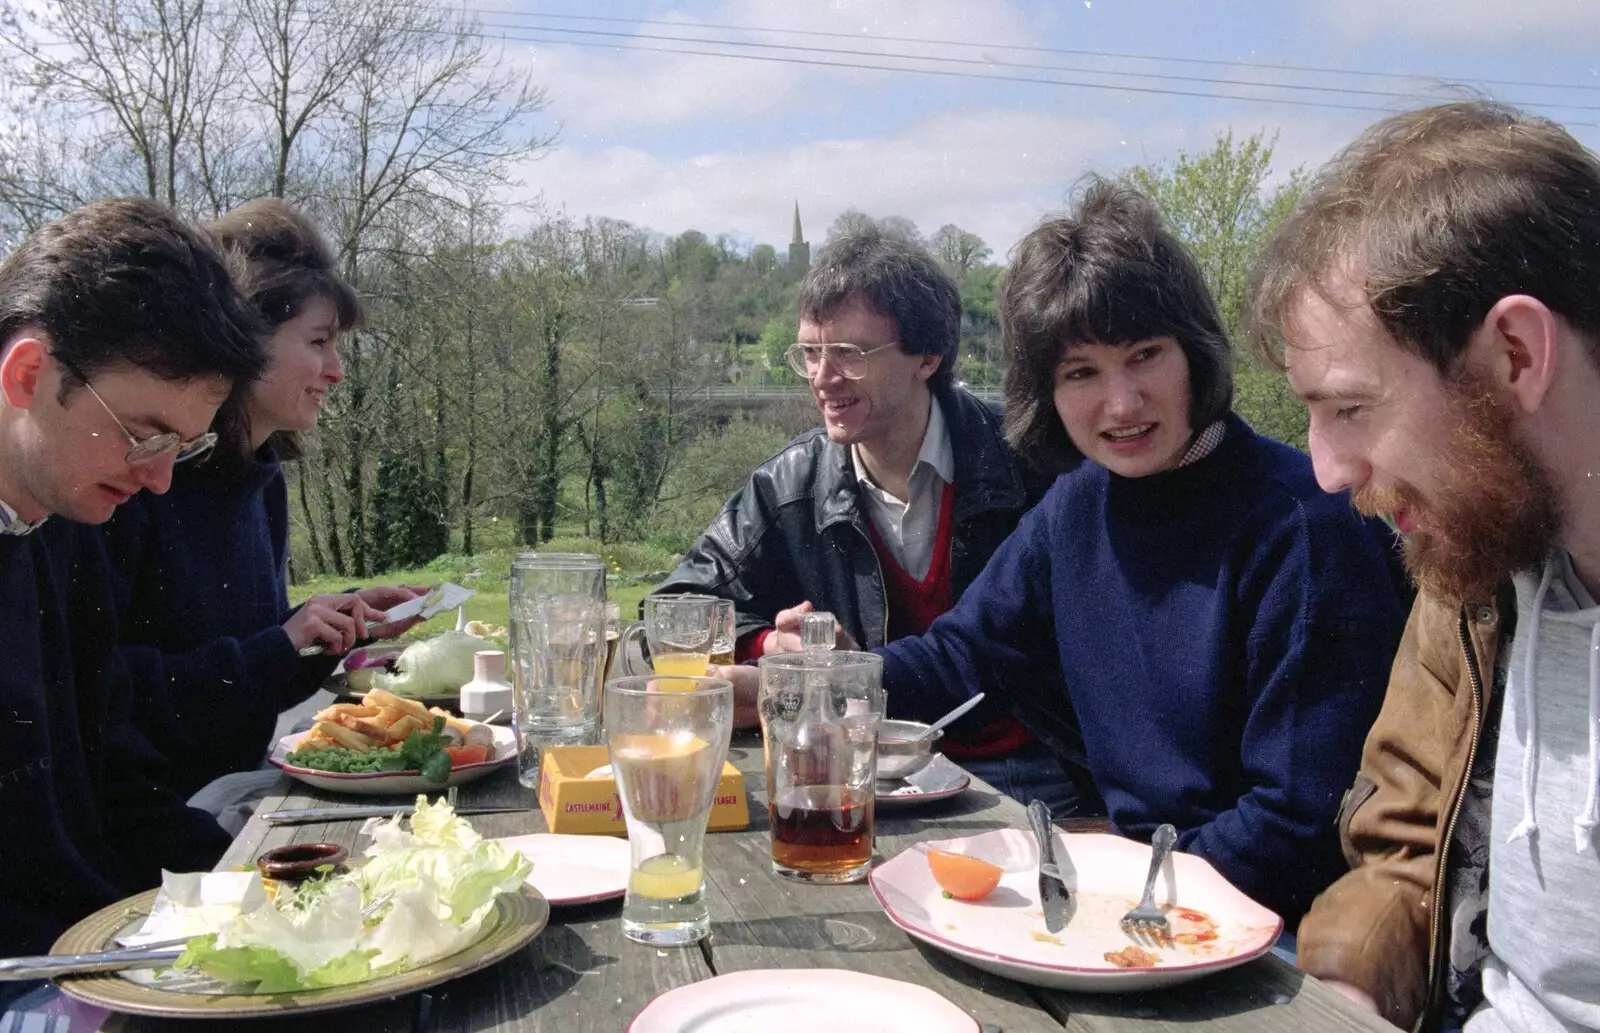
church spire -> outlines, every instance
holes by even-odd
[[[810,244],[804,240],[797,200],[795,200],[792,239],[788,249],[789,265],[804,270],[808,270],[810,265]]]

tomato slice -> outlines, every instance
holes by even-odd
[[[971,901],[982,899],[995,889],[1003,874],[1003,868],[977,858],[931,848],[927,852],[928,863],[933,876],[938,885],[956,899]]]
[[[448,746],[444,748],[446,753],[450,756],[453,768],[465,765],[482,763],[488,760],[488,747],[482,744]]]

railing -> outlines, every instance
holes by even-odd
[[[812,401],[810,389],[802,385],[753,384],[720,384],[691,387],[678,386],[673,389],[673,397],[684,400],[701,399],[726,403],[773,403],[794,400]],[[968,390],[976,397],[987,402],[999,403],[1002,399],[1001,389],[993,387],[969,387]]]

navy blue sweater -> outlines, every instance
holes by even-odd
[[[0,811],[6,832],[0,872],[0,955],[42,953],[71,923],[129,894],[159,884],[161,870],[206,870],[213,866],[230,840],[213,819],[162,788],[162,760],[132,727],[130,685],[116,657],[116,626],[106,560],[97,531],[56,518],[29,537],[0,536],[0,782]],[[17,984],[0,984],[0,1002],[27,987]]]
[[[145,491],[119,508],[103,532],[116,572],[124,658],[138,687],[136,724],[170,761],[174,786],[187,796],[216,776],[261,766],[279,712],[309,697],[336,664],[336,659],[301,660],[281,625],[290,613],[287,595],[288,509],[286,481],[276,456],[268,446],[241,468],[212,462],[176,467],[170,492],[158,497]]]
[[[1091,462],[1060,478],[994,557],[957,606],[918,638],[901,640],[883,650],[891,714],[929,720],[980,689],[1006,700],[1045,743],[1069,735],[1068,712],[1077,716],[1091,772],[1118,831],[1146,841],[1162,821],[1180,829],[1179,848],[1204,857],[1240,889],[1295,924],[1317,894],[1345,869],[1334,823],[1341,795],[1353,780],[1365,736],[1378,711],[1405,619],[1384,537],[1355,513],[1347,496],[1321,492],[1305,455],[1255,433],[1231,416],[1224,441],[1211,455],[1187,467],[1140,479],[1119,478]]]

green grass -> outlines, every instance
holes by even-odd
[[[446,580],[479,591],[465,606],[467,619],[502,626],[508,625],[510,569],[516,550],[502,547],[473,555],[445,554],[425,566],[362,579],[325,575],[290,586],[291,603],[297,604],[312,595],[338,593],[349,588],[396,584],[427,586]],[[607,564],[607,598],[618,603],[624,623],[637,618],[639,601],[676,566],[677,557],[664,549],[645,543],[600,543],[592,539],[565,536],[540,547],[541,552],[583,552],[600,554]],[[437,616],[409,632],[406,638],[422,638],[455,628],[455,610]]]

